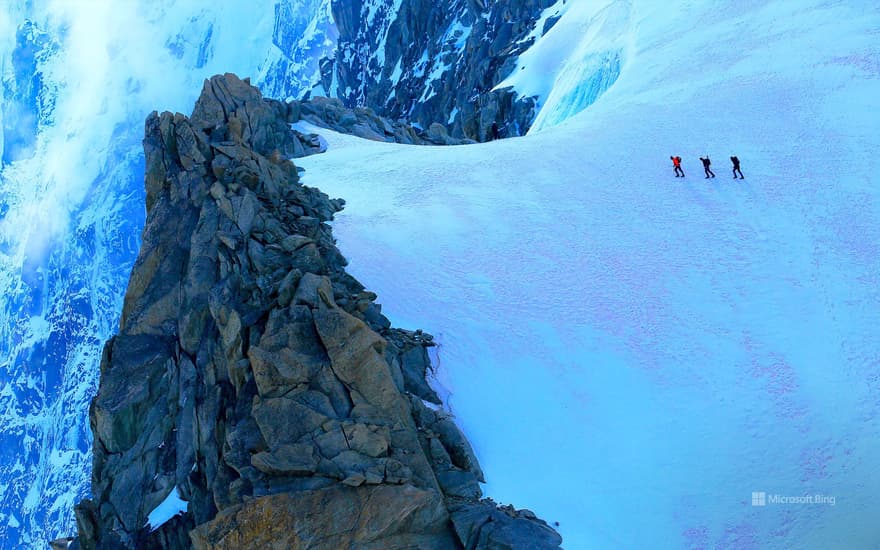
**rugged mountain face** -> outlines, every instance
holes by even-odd
[[[333,1],[333,13],[340,34],[335,59],[322,67],[324,85],[350,105],[366,105],[391,118],[403,117],[426,127],[433,123],[448,125],[451,134],[483,141],[493,138],[492,124],[498,125],[498,134],[503,137],[525,133],[535,116],[534,98],[519,98],[509,90],[491,90],[515,69],[516,56],[531,45],[531,34],[545,9],[555,4],[555,0],[505,0],[494,2],[479,0],[461,0],[439,3],[429,0],[367,1],[360,2]],[[554,22],[551,18],[544,23],[547,28]]]
[[[207,81],[191,117],[168,113],[150,115],[145,136],[147,217],[140,254],[131,275],[118,334],[106,344],[101,363],[101,383],[89,413],[94,437],[93,498],[77,506],[78,544],[84,548],[264,548],[557,548],[562,539],[535,515],[480,499],[483,474],[469,443],[439,406],[439,399],[427,383],[429,334],[392,328],[372,294],[347,273],[327,223],[344,203],[298,183],[297,167],[285,158],[302,148],[302,139],[288,127],[297,110],[289,105],[265,99],[247,83],[230,74]],[[164,523],[156,518],[172,496],[186,501],[186,512]]]
[[[325,50],[317,75],[311,66],[305,72],[320,80],[320,85],[311,89],[299,78],[285,76],[290,68],[302,66],[295,50],[291,50],[281,36],[276,36],[277,58],[267,64],[262,75],[274,94],[301,97],[309,92],[341,99],[348,106],[366,106],[387,117],[412,121],[425,129],[434,124],[444,124],[452,136],[484,141],[496,136],[505,137],[524,134],[535,118],[536,98],[518,97],[510,88],[493,91],[494,87],[515,70],[516,58],[555,23],[556,19],[549,8],[560,3],[555,0],[504,0],[493,2],[478,0],[455,0],[439,3],[428,0],[402,0],[322,1],[320,5],[304,0],[284,0],[276,11],[276,29],[294,27],[304,29],[305,43],[320,42],[313,37],[322,36]],[[307,3],[313,14],[308,23],[301,23],[298,15]],[[336,40],[334,50],[326,45]]]
[[[51,55],[57,48],[51,36],[29,20],[18,28],[16,35],[16,47],[11,56],[12,71],[4,72],[1,83],[3,103],[0,107],[0,162],[8,163],[32,153],[39,117],[49,117],[54,106],[43,94],[44,83],[43,76],[37,67],[39,58]]]
[[[320,63],[323,58],[332,57],[338,40],[338,31],[332,13],[330,0],[277,0],[274,4],[274,22],[271,43],[266,59],[261,63],[259,73],[256,77],[261,89],[267,96],[281,98],[304,98],[320,81]]]

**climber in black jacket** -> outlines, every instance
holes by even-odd
[[[707,158],[699,157],[703,164],[706,177],[706,179],[710,178],[714,178],[715,176],[714,172],[711,171],[710,166],[711,162],[707,155]]]
[[[731,156],[730,159],[733,165],[733,175],[734,179],[737,179],[737,173],[739,173],[739,179],[745,179],[740,169],[740,162],[737,156]]]

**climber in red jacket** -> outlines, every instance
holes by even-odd
[[[677,156],[672,156],[669,158],[673,161],[675,177],[685,177],[684,173],[681,167],[681,157]]]

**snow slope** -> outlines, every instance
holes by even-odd
[[[485,492],[499,500],[531,508],[550,521],[559,521],[566,548],[872,548],[878,544],[880,425],[880,206],[877,183],[880,117],[874,97],[880,97],[880,11],[870,3],[798,2],[688,2],[675,5],[635,0],[609,3],[628,32],[618,79],[582,113],[521,138],[463,147],[425,148],[368,142],[327,132],[329,152],[296,161],[306,169],[304,182],[348,201],[333,227],[352,273],[378,294],[395,325],[423,328],[437,336],[439,375],[457,419],[476,448],[489,481]],[[597,10],[573,3],[555,29],[571,34],[549,42],[564,64],[590,55],[595,41],[573,47]],[[576,80],[561,69],[529,76],[553,81],[542,108],[564,113]],[[716,180],[703,180],[697,156],[713,157]],[[732,181],[727,156],[742,158],[745,181]],[[682,155],[687,179],[673,178],[669,155]],[[814,503],[781,503],[776,497],[811,497]],[[766,506],[753,506],[753,492],[765,492]]]

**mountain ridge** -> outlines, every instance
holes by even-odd
[[[298,183],[296,166],[283,158],[294,153],[298,137],[290,128],[286,104],[262,98],[256,88],[230,74],[208,80],[191,116],[153,113],[147,120],[145,141],[147,216],[142,248],[131,275],[119,331],[105,346],[99,389],[89,412],[94,438],[93,497],[77,505],[78,545],[83,548],[235,548],[282,544],[293,547],[432,548],[558,548],[562,538],[533,514],[480,498],[483,473],[468,442],[439,404],[439,399],[424,379],[431,366],[426,349],[433,345],[430,334],[393,329],[372,294],[347,273],[327,224],[345,203]],[[149,524],[174,491],[187,504],[185,512],[160,525]]]

